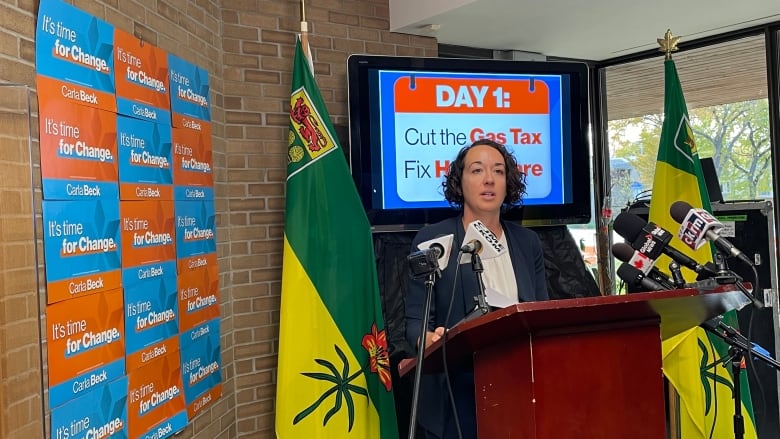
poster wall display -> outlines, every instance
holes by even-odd
[[[40,1],[36,37],[36,78],[39,112],[43,237],[46,289],[46,354],[48,377],[49,436],[59,438],[119,437],[164,439],[180,431],[199,413],[222,396],[219,293],[216,242],[209,72],[59,0]]]

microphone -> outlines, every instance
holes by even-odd
[[[670,208],[670,215],[677,222],[681,224],[677,237],[694,250],[705,244],[707,240],[713,242],[718,249],[725,254],[731,256],[736,257],[749,265],[753,265],[753,261],[727,240],[719,235],[719,231],[724,227],[712,214],[703,209],[698,208],[694,208],[688,203],[684,201],[675,201]]]
[[[633,250],[631,246],[625,243],[615,243],[612,248],[612,252],[615,257],[620,260],[627,263],[640,271],[646,276],[657,282],[666,289],[673,289],[675,288],[670,279],[658,269],[654,267],[656,261],[638,251]]]
[[[420,250],[427,250],[429,249],[434,252],[434,255],[437,260],[439,269],[444,270],[448,264],[454,238],[454,234],[449,234],[447,235],[439,236],[433,239],[421,243],[416,246]]]
[[[459,262],[462,264],[470,262],[470,254],[478,254],[484,260],[498,257],[507,251],[506,246],[502,244],[494,234],[478,219],[468,224],[462,245],[460,250],[463,254]]]
[[[672,234],[654,223],[645,221],[636,215],[627,212],[623,212],[616,217],[613,225],[615,231],[628,241],[632,248],[646,255],[652,259],[657,259],[661,254],[665,254],[679,264],[699,274],[702,279],[717,275],[717,270],[713,270],[711,266],[700,264],[693,259],[672,247],[669,243],[672,238]]]
[[[462,246],[460,250],[464,253],[468,253],[470,254],[475,253],[479,254],[482,248],[481,242],[477,240],[472,240]]]
[[[668,289],[656,281],[647,277],[638,269],[625,262],[619,266],[617,272],[618,276],[627,283],[629,287],[643,291],[662,291]]]

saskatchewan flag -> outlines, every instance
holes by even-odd
[[[696,327],[663,342],[662,347],[664,373],[677,392],[679,413],[678,431],[672,436],[684,439],[725,438],[734,437],[734,420],[733,381],[730,362],[724,367],[718,360],[728,355],[728,345],[719,338]],[[690,126],[684,98],[674,62],[670,59],[665,61],[665,93],[664,118],[654,178],[649,220],[668,230],[675,231],[680,227],[670,216],[669,208],[675,201],[682,200],[694,207],[703,208],[711,212],[711,208],[696,147]],[[745,438],[757,438],[746,372],[741,374],[742,411],[745,427]],[[676,247],[700,263],[712,261],[712,247],[708,244],[695,251],[684,245]],[[736,327],[736,313],[732,311],[725,316],[726,323]],[[670,260],[666,257],[658,262],[658,267],[667,267]],[[683,275],[694,275],[689,271]],[[695,281],[692,276],[687,281]]]
[[[370,226],[362,206],[309,64],[298,41],[296,45],[292,84],[286,191],[286,219],[284,239],[275,428],[279,439],[352,438],[398,438],[386,335],[382,315]]]

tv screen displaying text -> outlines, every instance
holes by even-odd
[[[520,169],[526,174],[527,191],[523,205],[558,205],[571,202],[571,151],[570,139],[564,134],[569,132],[568,81],[566,75],[458,73],[387,70],[373,70],[371,81],[378,96],[371,116],[378,117],[371,125],[378,126],[380,136],[372,139],[374,153],[371,159],[374,208],[385,209],[428,208],[446,207],[441,185],[445,173],[460,149],[479,139],[490,139],[506,145],[516,158]]]

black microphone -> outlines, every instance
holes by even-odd
[[[627,283],[630,287],[642,290],[643,291],[663,291],[668,289],[656,281],[647,277],[639,270],[628,263],[624,263],[620,265],[617,271],[618,276]]]
[[[482,248],[482,243],[478,240],[475,239],[468,242],[462,246],[460,250],[464,253],[471,253],[471,254],[480,252]]]
[[[656,260],[651,259],[640,252],[636,251],[629,245],[625,243],[614,243],[612,249],[612,253],[616,258],[633,266],[642,272],[646,276],[657,282],[666,289],[673,289],[675,288],[670,279],[663,273],[653,266]],[[638,268],[637,262],[641,262],[643,266]]]
[[[430,250],[434,253],[436,259],[438,260],[444,254],[445,250],[442,244],[436,242],[431,244],[428,248]]]
[[[616,217],[614,224],[614,230],[629,242],[634,249],[643,253],[653,259],[657,259],[661,254],[665,254],[681,265],[699,274],[701,278],[716,276],[717,271],[706,265],[701,265],[693,259],[672,247],[669,243],[673,234],[651,222],[647,222],[636,215],[624,211]]]
[[[684,201],[675,201],[670,208],[670,215],[677,222],[682,224],[678,234],[683,242],[693,248],[698,248],[703,238],[714,243],[717,248],[725,254],[731,256],[736,257],[749,265],[753,265],[753,261],[726,239],[720,236],[718,231],[724,227],[713,215],[703,209],[694,208],[688,203]]]
[[[432,248],[428,248],[408,254],[407,258],[412,278],[421,278],[430,275],[439,271],[437,249]]]

